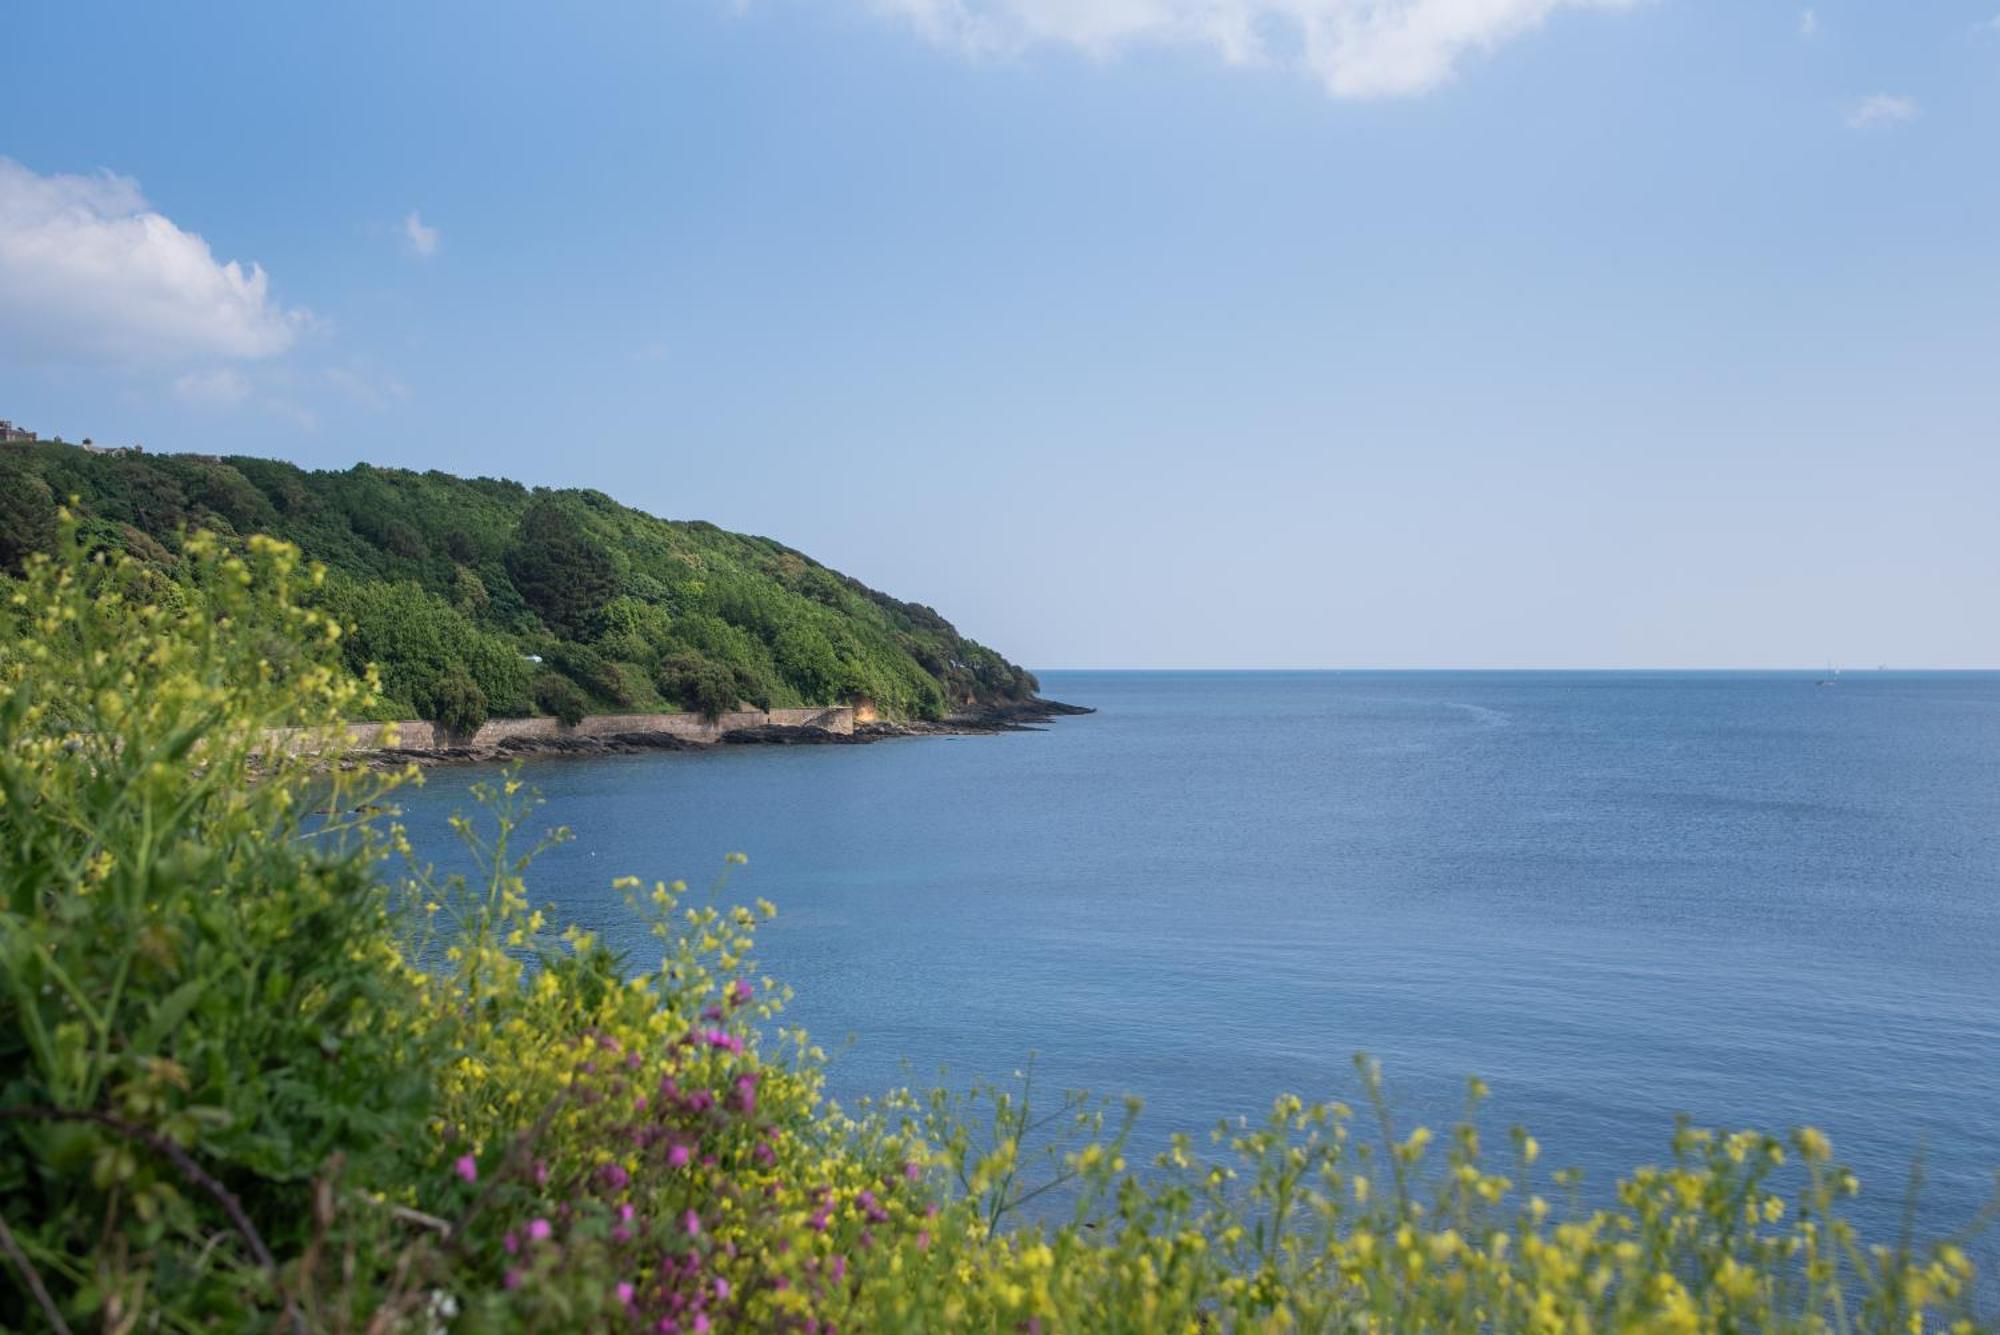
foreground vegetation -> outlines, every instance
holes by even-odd
[[[344,472],[312,472],[269,459],[96,453],[44,442],[0,450],[0,568],[54,547],[57,505],[70,501],[90,541],[169,572],[182,560],[182,533],[204,528],[232,541],[258,532],[282,538],[327,568],[326,580],[305,595],[352,630],[341,646],[349,670],[380,669],[375,717],[424,718],[467,732],[490,716],[683,709],[715,715],[747,704],[762,708],[869,701],[891,717],[924,718],[1032,697],[1034,677],[960,634],[933,610],[876,592],[770,539],[728,533],[709,524],[669,522],[623,506],[597,491],[531,490],[513,482],[357,466]]]
[[[780,1024],[784,993],[755,970],[754,930],[772,908],[664,883],[620,882],[655,927],[657,955],[623,959],[583,932],[558,930],[530,900],[518,784],[490,793],[490,815],[462,827],[483,874],[446,883],[409,864],[403,834],[376,812],[401,780],[264,751],[270,726],[331,727],[360,708],[368,686],[338,664],[340,637],[292,547],[192,539],[170,580],[146,561],[37,558],[8,596],[0,658],[0,1198],[0,1322],[12,1329],[1052,1331],[1271,1330],[1970,1330],[1971,1263],[1953,1244],[1867,1246],[1841,1214],[1858,1187],[1821,1134],[1679,1131],[1663,1164],[1633,1171],[1603,1211],[1578,1206],[1525,1131],[1490,1155],[1470,1120],[1442,1136],[1395,1130],[1384,1112],[1279,1098],[1261,1121],[1229,1125],[1140,1165],[1127,1157],[1131,1116],[1072,1097],[1037,1107],[1028,1088],[892,1099],[852,1117],[823,1101],[819,1052]]]

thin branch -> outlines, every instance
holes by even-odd
[[[395,1219],[448,1235],[452,1232],[453,1226],[450,1222],[437,1216],[399,1205],[390,1205],[387,1212]]]
[[[39,1273],[19,1246],[3,1217],[0,1217],[0,1249],[4,1251],[21,1275],[23,1281],[36,1299],[51,1327],[59,1335],[71,1335],[70,1329],[48,1291]]]
[[[172,1162],[185,1178],[209,1194],[225,1212],[280,1295],[296,1329],[304,1331],[304,1321],[284,1288],[275,1259],[243,1208],[240,1201],[229,1188],[202,1168],[182,1147],[151,1129],[93,1110],[71,1110],[42,1106],[0,1106],[0,1120],[26,1120],[93,1123],[146,1145]]]

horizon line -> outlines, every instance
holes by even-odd
[[[1694,674],[1830,675],[1828,668],[1808,666],[1764,667],[1742,666],[1577,666],[1559,667],[1516,665],[1506,666],[1157,666],[1033,667],[1035,673],[1124,672],[1236,674],[1391,674],[1430,673],[1653,674],[1669,673]],[[1880,665],[1863,668],[1832,668],[1832,676],[1861,676],[1911,674],[1948,675],[2000,674],[2000,666],[1973,666]]]

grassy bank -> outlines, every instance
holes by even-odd
[[[37,560],[8,594],[0,649],[0,1097],[0,1320],[12,1329],[630,1330],[1897,1330],[1971,1323],[1969,1261],[1952,1242],[1868,1244],[1841,1215],[1858,1186],[1821,1134],[1681,1131],[1658,1166],[1633,1170],[1605,1211],[1578,1207],[1527,1131],[1485,1147],[1469,1122],[1438,1135],[1394,1127],[1381,1111],[1278,1097],[1261,1116],[1136,1164],[1124,1150],[1134,1109],[1016,1089],[897,1096],[858,1116],[824,1102],[819,1052],[783,1023],[784,990],[755,967],[755,926],[775,909],[669,881],[618,882],[655,932],[646,957],[621,957],[535,906],[523,793],[509,780],[462,826],[480,875],[445,881],[412,864],[384,800],[409,779],[261,753],[269,727],[334,728],[370,704],[315,577],[282,542],[192,539],[170,568],[133,558]]]

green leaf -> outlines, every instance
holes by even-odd
[[[155,1009],[151,1018],[134,1038],[134,1050],[148,1053],[157,1051],[163,1041],[180,1026],[207,985],[207,979],[196,978],[183,983],[167,996]]]

